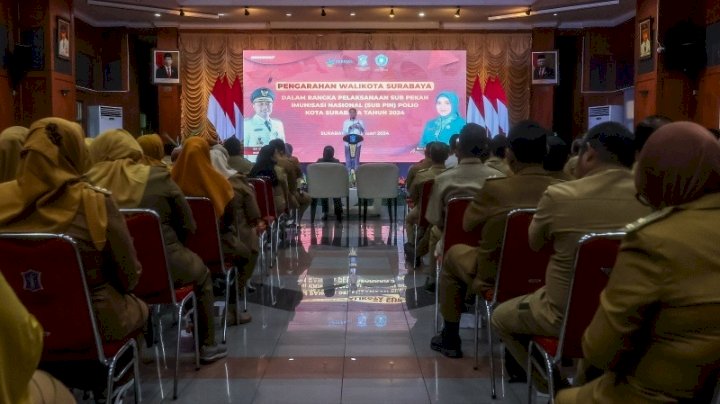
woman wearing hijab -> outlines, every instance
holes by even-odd
[[[289,194],[287,175],[283,169],[277,165],[277,161],[280,157],[275,147],[271,145],[267,145],[262,147],[257,157],[255,164],[250,172],[249,177],[257,178],[258,177],[266,177],[270,178],[273,189],[273,193],[275,205],[277,212],[281,213],[286,211]]]
[[[138,137],[136,141],[142,149],[143,155],[142,162],[148,166],[168,168],[163,159],[165,155],[164,149],[165,147],[161,137],[156,134],[149,134]]]
[[[433,141],[438,141],[449,145],[450,137],[454,134],[459,133],[465,124],[465,119],[460,116],[459,107],[459,100],[456,94],[450,91],[443,91],[438,94],[436,98],[436,109],[438,116],[428,121],[425,126],[423,132],[418,148],[425,148],[427,144]]]
[[[187,196],[208,197],[212,201],[218,218],[224,254],[231,256],[234,264],[238,270],[238,282],[240,288],[244,288],[254,269],[258,255],[257,236],[252,228],[259,223],[260,213],[252,190],[242,177],[225,165],[222,175],[211,163],[210,146],[202,137],[191,137],[183,144],[183,151],[172,170],[172,177]],[[228,307],[229,322],[243,324],[251,321],[250,313],[242,313],[240,318],[232,321],[232,316],[236,311]]]
[[[26,137],[28,132],[27,128],[19,126],[12,126],[0,132],[0,183],[10,181],[15,179],[20,161],[20,154]]]
[[[562,390],[557,397],[556,403],[665,403],[686,402],[709,403],[720,372],[720,260],[717,250],[717,241],[720,236],[717,220],[720,215],[720,145],[707,130],[689,121],[664,125],[651,136],[640,153],[635,179],[639,199],[655,209],[653,214],[629,225],[608,283],[601,295],[599,308],[582,338],[585,361],[604,372],[600,377],[579,388]]]
[[[316,161],[319,163],[335,163],[340,164],[340,161],[334,157],[334,150],[333,146],[328,145],[323,148],[323,156]],[[341,221],[343,213],[342,203],[340,198],[333,198],[334,209],[334,213],[336,217],[336,220]],[[329,208],[327,198],[321,198],[321,207],[323,215],[321,220],[327,220],[327,215]],[[317,200],[313,199],[311,202],[311,211],[314,214],[316,208]]]
[[[78,244],[101,334],[105,341],[118,341],[140,330],[147,320],[148,308],[146,304],[131,294],[141,274],[141,268],[123,217],[108,192],[93,187],[84,180],[83,174],[90,165],[80,125],[58,118],[46,118],[35,122],[31,127],[25,144],[16,180],[0,184],[0,232],[39,232],[62,233],[72,237]]]
[[[149,166],[143,163],[143,149],[130,133],[121,129],[115,129],[104,133],[97,137],[89,149],[92,167],[87,173],[88,180],[96,185],[110,190],[115,201],[120,208],[140,208],[153,210],[158,213],[162,226],[169,269],[176,287],[193,283],[198,305],[198,329],[201,342],[201,359],[205,364],[227,356],[226,348],[216,343],[213,310],[214,299],[211,274],[200,257],[182,245],[186,235],[195,231],[196,226],[189,206],[181,190],[170,178],[170,173],[162,163]]]

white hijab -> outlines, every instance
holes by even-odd
[[[237,171],[231,168],[228,163],[228,159],[229,155],[225,148],[222,145],[218,144],[211,148],[210,152],[210,156],[213,167],[221,174],[226,178],[228,178],[238,173]]]

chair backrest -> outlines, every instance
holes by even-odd
[[[495,289],[493,297],[495,303],[503,302],[513,298],[534,292],[545,284],[545,273],[552,251],[551,245],[538,252],[533,251],[529,245],[528,231],[536,209],[515,209],[508,213],[496,279]]]
[[[367,163],[359,166],[356,172],[357,196],[362,199],[366,199],[383,198],[387,199],[396,198],[398,193],[398,185],[399,169],[397,165],[390,163]]]
[[[464,244],[476,246],[481,237],[482,226],[478,226],[470,232],[464,231],[463,226],[464,213],[474,197],[467,196],[465,197],[455,197],[450,199],[446,208],[443,247],[443,256],[453,246],[457,244]]]
[[[36,233],[0,233],[0,257],[4,257],[0,262],[0,270],[22,303],[38,320],[43,327],[45,333],[42,360],[47,361],[57,360],[71,353],[84,354],[105,363],[105,358],[81,258],[76,242],[69,236],[58,234]]]
[[[308,193],[311,198],[336,198],[347,197],[349,194],[349,178],[347,170],[344,165],[337,163],[312,163],[307,166],[307,177]]]
[[[224,269],[224,260],[217,219],[212,202],[208,198],[202,197],[186,197],[192,211],[197,227],[195,232],[188,235],[185,241],[186,247],[198,255],[213,273],[223,273]]]
[[[275,218],[278,217],[278,213],[276,209],[273,190],[271,180],[266,177],[258,177],[254,178],[248,178],[248,180],[255,190],[256,194],[256,199],[261,212],[262,217],[271,217]]]
[[[175,304],[174,284],[169,270],[163,233],[159,216],[155,211],[147,209],[120,209],[123,214],[139,260],[143,268],[143,272],[138,284],[132,292],[148,304]]]
[[[558,354],[570,358],[583,358],[583,353],[581,343],[582,336],[597,310],[599,303],[600,294],[606,285],[611,271],[615,264],[621,241],[625,235],[624,231],[584,235],[579,241],[575,259],[573,272],[563,324],[561,330]]]
[[[434,185],[434,179],[430,179],[430,180],[423,182],[420,197],[420,211],[419,226],[424,228],[429,227],[429,223],[426,217],[427,207],[429,203],[429,199]]]

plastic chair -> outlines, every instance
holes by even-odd
[[[607,233],[588,234],[579,239],[564,318],[560,333],[559,338],[534,336],[529,344],[527,370],[527,375],[532,375],[533,370],[537,370],[545,377],[548,382],[550,402],[554,403],[555,388],[553,376],[555,367],[563,357],[575,359],[584,357],[581,342],[583,334],[590,323],[598,307],[601,292],[605,288],[611,272],[615,264],[621,241],[625,237],[625,232],[611,232]],[[532,382],[533,378],[528,376],[528,399],[532,400]],[[540,364],[533,356],[534,349],[538,351],[542,357],[544,363]]]
[[[426,218],[427,207],[434,183],[434,179],[426,181],[422,184],[419,205],[420,213],[419,211],[420,216],[418,220],[418,223],[414,224],[414,237],[413,252],[414,260],[413,265],[415,265],[417,258],[418,237],[419,229],[423,228],[429,231],[430,224]]]
[[[124,216],[137,253],[138,258],[143,267],[143,273],[137,286],[134,291],[135,295],[150,305],[172,305],[176,311],[178,320],[176,358],[173,385],[173,400],[177,399],[177,392],[180,352],[181,330],[181,319],[186,314],[192,313],[195,327],[193,332],[195,351],[195,359],[196,371],[200,366],[197,308],[197,303],[193,284],[184,285],[176,289],[168,266],[164,240],[159,215],[154,211],[147,209],[120,209]],[[190,302],[190,308],[186,313],[185,308]],[[157,315],[157,311],[152,310],[152,315]],[[157,356],[157,346],[155,351]]]
[[[494,364],[491,320],[494,308],[501,303],[516,297],[532,293],[545,284],[545,273],[552,251],[551,246],[545,248],[539,252],[535,252],[530,248],[528,231],[536,209],[516,209],[508,212],[504,234],[503,241],[494,290],[482,296],[484,302],[488,325],[487,329],[488,347],[491,375],[491,398],[496,399],[496,389]],[[476,322],[474,342],[475,346],[475,369],[478,369],[479,353],[479,324],[480,296],[476,296],[475,312]]]
[[[362,201],[363,211],[363,223],[367,218],[367,208],[368,200],[377,198],[388,199],[388,210],[391,224],[394,223],[393,209],[397,217],[397,205],[398,185],[399,169],[395,164],[387,163],[367,163],[359,166],[356,172],[357,193],[359,201]]]
[[[192,211],[197,227],[195,233],[188,234],[185,244],[187,248],[196,253],[204,262],[212,274],[220,275],[224,277],[226,283],[225,292],[225,309],[223,313],[223,343],[226,343],[227,321],[227,315],[229,304],[230,287],[234,285],[236,293],[236,318],[239,318],[239,296],[236,279],[238,270],[230,264],[225,263],[219,231],[217,217],[210,199],[203,197],[186,197]],[[246,299],[243,306],[247,309]]]
[[[307,166],[307,175],[308,193],[313,200],[311,208],[311,223],[314,223],[316,212],[316,199],[335,198],[346,198],[346,207],[345,212],[349,220],[350,207],[349,198],[349,179],[347,170],[344,165],[337,163],[312,163]]]
[[[470,195],[466,197],[455,197],[450,199],[446,209],[445,222],[443,236],[443,249],[442,256],[438,257],[436,264],[435,277],[436,286],[435,301],[435,331],[440,332],[439,321],[439,289],[439,276],[442,269],[443,260],[450,248],[458,244],[477,245],[481,237],[482,228],[478,226],[470,232],[463,231],[463,222],[465,211],[473,199]]]
[[[138,362],[138,346],[133,334],[119,341],[103,342],[100,333],[92,304],[81,257],[76,243],[71,237],[60,234],[36,233],[0,233],[0,256],[7,258],[0,261],[0,270],[22,303],[40,322],[44,330],[42,364],[54,364],[92,360],[98,360],[107,370],[107,402],[115,402],[116,397],[121,401],[125,389],[114,390],[115,384],[129,372],[133,374],[136,403],[141,401],[140,376]],[[122,357],[128,358],[120,370],[115,370]],[[55,375],[61,379],[63,375]]]

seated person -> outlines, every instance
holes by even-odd
[[[635,183],[639,198],[655,209],[654,213],[626,227],[627,234],[621,245],[617,260],[600,300],[600,304],[582,339],[584,361],[605,372],[599,378],[579,388],[564,390],[557,395],[556,403],[664,403],[677,402],[710,403],[720,368],[720,300],[718,289],[720,282],[720,263],[717,252],[717,240],[720,234],[716,219],[720,213],[720,147],[714,137],[699,125],[688,122],[666,124],[652,135],[641,151],[635,174]]]
[[[458,165],[457,149],[457,142],[460,135],[456,133],[451,136],[449,142],[449,156],[445,163],[445,168],[452,168]]]
[[[229,154],[228,161],[229,166],[241,174],[248,175],[253,165],[253,163],[244,157],[244,146],[242,142],[234,136],[232,136],[224,141],[223,145]]]
[[[340,164],[340,161],[334,157],[335,149],[329,145],[324,147],[323,153],[323,157],[317,160],[318,163],[335,163]],[[333,198],[334,209],[334,213],[338,222],[342,220],[343,211],[342,202],[340,198]],[[323,215],[321,220],[326,220],[328,211],[329,210],[328,201],[326,198],[321,198],[321,207]],[[311,205],[312,212],[315,211],[317,200],[312,198]]]
[[[143,155],[142,148],[129,132],[121,129],[116,129],[105,132],[96,138],[89,148],[90,158],[93,165],[86,175],[89,181],[95,185],[108,189],[119,207],[130,209],[138,208],[154,210],[159,215],[162,227],[169,270],[176,287],[192,284],[197,298],[201,361],[208,363],[227,356],[226,348],[216,343],[213,311],[214,299],[211,274],[199,256],[184,246],[183,241],[186,235],[195,231],[196,226],[189,206],[181,190],[171,178],[169,170],[159,160],[155,159],[160,165],[149,166],[143,163]]]
[[[142,158],[142,162],[148,166],[159,167],[163,167],[169,171],[168,165],[163,161],[165,157],[165,147],[161,137],[156,134],[149,134],[147,135],[142,135],[136,139],[142,150],[143,157]]]
[[[586,134],[584,134],[578,138],[574,139],[571,145],[571,151],[570,156],[563,169],[564,174],[570,178],[574,179],[578,176],[574,173],[577,166],[578,156],[580,149],[583,144],[583,139]]]
[[[445,325],[441,334],[433,338],[431,347],[449,357],[462,357],[459,333],[459,320],[465,304],[465,299],[469,287],[473,294],[484,294],[493,289],[502,247],[507,215],[512,210],[520,208],[535,208],[546,189],[550,185],[558,182],[543,169],[542,163],[547,153],[546,139],[549,135],[548,131],[532,121],[524,121],[514,126],[509,133],[509,148],[504,154],[514,175],[509,177],[488,179],[465,211],[463,225],[464,231],[471,231],[480,226],[482,235],[479,246],[455,245],[447,252],[440,278],[440,308]]]
[[[560,180],[567,181],[575,179],[574,177],[567,174],[564,170],[564,168],[569,158],[570,149],[564,141],[559,136],[552,134],[547,137],[547,145],[548,151],[543,166],[550,174],[552,176]]]
[[[509,146],[508,138],[502,134],[494,136],[490,141],[490,157],[484,162],[487,166],[495,169],[501,172],[506,176],[512,175],[512,172],[505,159],[506,155],[506,150]]]
[[[28,132],[27,128],[19,126],[12,126],[0,132],[0,183],[13,180],[15,179],[19,165],[22,147]]]
[[[578,241],[587,233],[617,230],[649,213],[649,208],[639,203],[635,196],[635,190],[631,168],[634,161],[633,134],[620,124],[610,121],[593,127],[584,138],[584,144],[581,148],[576,171],[579,179],[560,183],[548,187],[541,199],[529,229],[529,241],[531,249],[539,251],[547,246],[552,246],[553,250],[545,275],[545,285],[532,294],[518,297],[500,304],[495,310],[492,319],[492,325],[517,363],[524,367],[527,362],[527,346],[532,335],[558,337],[562,323],[569,290],[573,264]],[[546,382],[539,377],[535,377],[539,391],[546,388]]]
[[[280,156],[276,148],[272,145],[265,145],[260,150],[257,156],[256,162],[248,176],[253,178],[262,177],[270,178],[273,191],[273,196],[277,215],[287,211],[289,196],[289,190],[287,178],[287,174],[283,168],[277,165]]]
[[[60,382],[48,374],[37,369],[42,354],[44,334],[43,328],[36,319],[22,304],[0,272],[0,294],[4,302],[0,305],[0,322],[3,326],[0,336],[0,402],[5,403],[28,404],[72,404],[77,403],[69,390]]]
[[[287,152],[292,150],[292,146],[279,139],[273,139],[269,144],[275,147],[278,154],[277,161],[277,165],[283,168],[287,176],[288,191],[289,195],[290,208],[298,209],[298,219],[302,218],[305,211],[310,206],[311,198],[298,188],[298,180],[302,178],[303,174],[298,159]]]
[[[244,288],[253,273],[258,255],[257,236],[253,228],[260,222],[260,214],[252,188],[237,173],[230,179],[219,173],[211,164],[209,143],[202,138],[193,136],[184,142],[183,151],[172,171],[172,177],[186,196],[208,197],[212,201],[217,216],[223,251],[226,258],[232,261],[238,272],[237,282],[240,289]],[[232,304],[227,308],[228,324],[241,324],[251,322],[250,313],[242,312],[240,318],[235,318],[236,307]]]
[[[405,184],[407,190],[409,191],[416,175],[419,170],[427,169],[432,165],[432,161],[430,157],[430,145],[434,142],[430,142],[425,146],[424,153],[424,158],[420,161],[410,166],[407,176]]]
[[[635,126],[635,137],[636,159],[637,160],[645,144],[653,133],[661,127],[672,122],[671,119],[661,115],[652,115],[647,117]]]

